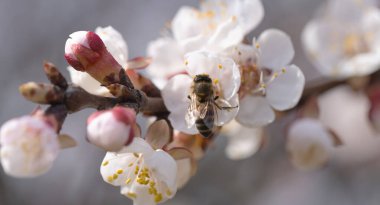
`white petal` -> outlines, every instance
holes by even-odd
[[[236,18],[231,18],[231,19],[221,24],[210,38],[208,42],[207,49],[214,52],[219,52],[224,50],[229,47],[236,45],[238,45],[243,40],[244,36],[244,31],[240,25]]]
[[[119,64],[125,69],[127,68],[128,54],[128,49],[126,41],[124,39],[120,33],[111,26],[110,26],[102,28],[103,27],[97,27],[95,31],[96,35],[97,33],[106,46],[107,49]]]
[[[191,160],[190,158],[186,158],[181,160],[176,160],[177,166],[177,177],[176,182],[177,188],[181,188],[188,182],[192,175],[192,167]]]
[[[155,203],[154,199],[154,195],[150,194],[149,195],[149,190],[147,186],[141,185],[137,183],[135,183],[133,187],[126,186],[122,186],[121,189],[121,194],[122,194],[129,198],[133,200],[133,205],[155,205],[158,203]],[[130,195],[130,193],[133,193],[137,195],[135,197]]]
[[[134,181],[136,176],[130,173],[136,170],[134,170],[137,164],[136,162],[137,158],[135,157],[133,153],[124,153],[118,152],[120,153],[112,152],[107,152],[102,162],[102,164],[100,168],[100,172],[104,181],[112,185],[116,186],[120,186],[125,184],[125,182],[129,177],[131,181]],[[121,173],[117,172],[121,170]]]
[[[89,31],[78,31],[71,34],[70,35],[65,44],[65,54],[70,54],[72,53],[71,46],[74,44],[79,44],[88,48],[90,48],[87,40],[86,36],[88,32]]]
[[[106,97],[110,97],[112,96],[107,88],[103,87],[98,81],[85,72],[81,72],[76,70],[70,66],[67,68],[70,74],[71,81],[76,85],[81,87],[88,92],[92,94]]]
[[[186,123],[185,118],[187,111],[187,109],[183,109],[185,110],[181,110],[174,112],[170,113],[169,117],[168,117],[174,129],[185,133],[188,134],[197,134],[198,132],[198,131],[195,126],[195,124],[189,128]]]
[[[143,139],[139,137],[135,137],[130,145],[127,146],[122,149],[119,153],[141,153],[145,156],[150,156],[152,153],[153,155],[153,150],[151,146]]]
[[[171,38],[160,38],[156,40],[151,42],[150,42],[148,46],[147,55],[152,58],[152,63],[145,69],[152,78],[157,78],[168,79],[171,75],[179,73],[185,70],[184,55],[181,47],[178,42]]]
[[[227,157],[233,160],[238,160],[245,159],[253,155],[259,150],[263,143],[264,138],[263,137],[263,132],[262,128],[251,128],[245,127],[241,125],[235,121],[233,121],[226,125],[223,129],[228,139],[228,143],[225,150]]]
[[[162,90],[162,97],[166,106],[169,110],[169,111],[173,112],[178,111],[176,110],[182,111],[187,109],[189,103],[189,99],[187,97],[190,93],[190,92],[192,81],[191,77],[190,77],[186,75],[177,75],[172,78],[171,78],[167,84]]]
[[[287,70],[275,79],[267,86],[267,90],[266,97],[270,105],[277,110],[283,111],[284,110],[289,109],[295,106],[298,102],[302,94],[304,88],[305,82],[305,78],[302,72],[296,65],[291,65],[284,68]]]
[[[282,68],[282,66],[288,65],[294,57],[294,49],[290,37],[284,32],[280,30],[274,29],[268,29],[261,34],[258,40],[259,45],[261,50],[261,54],[259,63],[261,67],[263,67],[277,70]]]
[[[236,120],[240,123],[247,126],[255,126],[253,127],[263,126],[268,124],[274,121],[275,117],[275,115],[272,109],[265,98],[257,96],[253,96],[247,95],[240,101],[240,109],[237,116],[236,115]]]
[[[330,153],[333,145],[332,138],[328,132],[322,124],[318,120],[306,118],[304,119],[300,119],[293,123],[289,130],[286,146],[287,150],[290,155],[292,163],[298,168],[302,170],[309,170],[321,167],[326,163],[329,158]]]
[[[162,150],[157,150],[153,155],[145,159],[145,162],[154,173],[155,177],[166,184],[170,190],[175,191],[176,189],[176,181],[177,169],[177,165],[175,161],[169,154]]]
[[[257,61],[258,53],[257,49],[251,45],[244,44],[240,44],[236,46],[233,46],[227,49],[224,54],[232,58],[237,64],[242,65],[250,64],[250,65]]]
[[[212,53],[203,51],[198,51],[187,54],[185,57],[187,64],[187,72],[192,76],[200,74],[208,74],[212,79],[216,83],[217,82],[221,88],[223,92],[223,98],[227,100],[231,99],[235,94],[238,90],[240,86],[240,72],[238,67],[232,59],[218,56]]]
[[[198,17],[199,13],[200,12],[195,9],[187,6],[184,6],[180,8],[175,16],[172,21],[171,26],[174,37],[177,41],[181,41],[185,40],[189,38],[195,37],[201,34],[204,29],[206,25],[206,21],[204,21],[200,18]]]

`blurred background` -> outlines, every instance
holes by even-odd
[[[192,204],[203,205],[217,204],[222,205],[232,204],[247,205],[330,205],[380,205],[380,164],[379,159],[380,143],[375,134],[357,129],[358,139],[352,141],[354,148],[338,151],[337,156],[324,169],[305,173],[296,170],[288,160],[284,146],[283,122],[279,122],[269,127],[270,137],[264,149],[249,159],[238,161],[231,161],[225,157],[224,149],[227,140],[221,136],[200,163],[198,173],[192,179],[187,186],[178,192],[175,198],[165,203],[169,205],[175,204],[188,205]],[[11,118],[31,112],[35,105],[23,99],[18,92],[18,85],[30,81],[47,82],[42,70],[42,60],[48,60],[56,64],[68,78],[67,65],[63,57],[65,42],[70,33],[79,30],[93,30],[98,26],[112,26],[121,32],[128,44],[130,57],[145,55],[145,50],[148,42],[157,38],[165,23],[171,19],[181,5],[198,6],[198,0],[80,0],[0,0],[0,124]],[[77,139],[79,146],[61,152],[53,167],[46,175],[33,179],[18,179],[6,176],[0,168],[0,201],[1,205],[82,204],[133,204],[119,193],[119,189],[104,183],[98,169],[105,153],[84,140],[86,119],[93,110],[86,110],[69,116],[63,128],[63,133],[68,133]],[[295,46],[296,54],[293,62],[303,69],[308,81],[319,79],[319,75],[305,57],[300,41],[300,34],[304,26],[312,17],[314,12],[324,0],[263,0],[265,16],[263,21],[250,37],[257,36],[266,28],[280,28],[290,35]],[[365,109],[366,103],[358,100],[345,107],[346,111],[335,112],[332,108],[327,115],[361,119],[351,114],[352,109]],[[336,96],[325,103],[335,102],[338,107],[341,98],[349,101],[353,96]],[[374,135],[365,138],[360,135]]]

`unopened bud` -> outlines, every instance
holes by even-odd
[[[48,171],[59,152],[60,148],[55,128],[45,121],[43,118],[34,116],[25,116],[13,119],[3,124],[0,131],[1,159],[1,163],[5,172],[9,175],[16,177],[34,177],[42,174]]]
[[[122,67],[107,50],[105,45],[101,39],[96,33],[89,31],[78,31],[71,34],[69,38],[66,42],[65,49],[65,57],[68,63],[74,68],[79,71],[86,72],[102,84],[107,85],[119,82],[119,74]]]
[[[57,103],[62,101],[64,97],[64,95],[63,91],[59,88],[53,85],[49,84],[38,83],[32,82],[27,83],[23,84],[19,87],[19,91],[26,99],[36,103],[45,104],[52,104]]]
[[[44,62],[44,71],[51,83],[59,87],[64,90],[67,89],[68,85],[67,81],[66,80],[63,76],[55,66],[55,65],[49,62]]]
[[[116,107],[112,109],[105,111],[99,111],[93,114],[88,118],[87,124],[87,137],[90,143],[95,145],[108,151],[118,151],[126,145],[130,144],[135,136],[136,121],[136,115],[133,109],[120,107]]]

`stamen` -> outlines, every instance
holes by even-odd
[[[125,182],[126,186],[127,185],[131,182],[131,178],[128,178]]]
[[[118,171],[117,169],[117,174],[122,174],[123,172],[122,168],[121,170],[120,168]]]
[[[107,166],[109,163],[109,161],[105,161],[102,165],[103,166]]]
[[[137,198],[137,194],[132,192],[128,192],[127,195],[129,197],[135,199]]]
[[[223,67],[220,63],[218,66],[219,69],[222,69]]]

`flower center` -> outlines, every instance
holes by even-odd
[[[358,54],[367,52],[369,51],[369,47],[368,45],[371,41],[372,43],[373,35],[370,33],[364,35],[354,34],[351,33],[346,36],[343,41],[343,52],[346,56],[351,57],[352,57]]]

